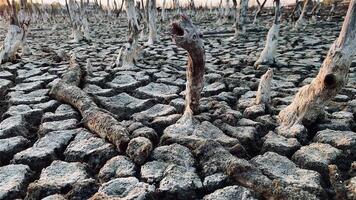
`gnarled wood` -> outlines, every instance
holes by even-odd
[[[186,87],[185,110],[182,118],[192,118],[193,115],[199,112],[199,103],[204,82],[205,60],[205,52],[202,39],[202,34],[187,16],[183,15],[180,15],[180,20],[172,23],[171,33],[176,44],[184,49],[188,52],[188,56],[187,79]]]
[[[69,104],[78,109],[81,114],[83,119],[82,121],[85,127],[97,134],[102,138],[105,139],[114,144],[119,152],[125,152],[125,150],[129,141],[128,132],[114,117],[98,107],[90,97],[90,96],[78,87],[83,77],[83,73],[80,67],[72,57],[70,64],[70,66],[67,71],[59,82],[53,86],[50,92],[50,96],[58,100]]]
[[[296,124],[301,124],[303,119],[308,119],[308,121],[313,122],[318,116],[319,112],[315,112],[323,105],[337,95],[342,88],[347,83],[348,72],[352,61],[352,57],[356,54],[356,0],[352,0],[350,3],[349,8],[342,27],[339,37],[332,45],[315,79],[308,85],[303,86],[295,96],[293,102],[279,113],[279,121],[283,127],[290,127]]]

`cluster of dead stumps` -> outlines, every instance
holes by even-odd
[[[211,200],[256,199],[356,199],[356,127],[355,120],[356,102],[355,57],[356,51],[356,1],[323,3],[306,0],[291,6],[282,6],[280,0],[273,0],[273,8],[263,8],[266,3],[257,1],[258,7],[254,9],[248,7],[249,0],[226,0],[225,5],[232,3],[233,7],[224,6],[222,1],[214,8],[210,1],[198,8],[192,0],[184,7],[178,0],[168,1],[144,0],[107,1],[104,7],[101,2],[66,0],[64,6],[57,4],[43,5],[22,0],[18,2],[7,0],[0,10],[0,37],[3,41],[0,56],[0,199],[57,199],[198,199]],[[270,23],[268,33],[262,19]]]

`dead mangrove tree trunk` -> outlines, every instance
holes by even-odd
[[[346,84],[350,66],[352,61],[352,57],[356,54],[356,0],[351,0],[343,25],[339,37],[332,45],[315,79],[308,85],[302,87],[294,98],[293,102],[279,113],[279,120],[282,127],[290,127],[296,124],[302,123],[303,119],[308,119],[309,123],[315,121],[319,113],[315,111],[323,105],[337,95],[342,88]]]
[[[125,3],[125,8],[127,16],[128,22],[128,26],[129,34],[128,43],[123,47],[122,48],[118,57],[115,63],[116,67],[120,67],[122,69],[131,69],[135,67],[135,63],[141,49],[139,45],[139,36],[140,32],[137,15],[134,3],[134,0],[126,0]]]
[[[147,6],[149,10],[148,13],[149,17],[148,18],[149,36],[147,44],[150,45],[151,45],[158,41],[157,30],[156,21],[157,23],[157,13],[156,4],[156,0],[149,0],[149,5]]]
[[[204,84],[205,58],[205,53],[202,39],[202,33],[198,29],[186,15],[181,15],[180,20],[173,23],[172,24],[171,32],[176,45],[184,49],[188,52],[188,65],[186,74],[187,76],[186,90],[185,105],[185,110],[181,121],[191,120],[193,115],[199,113],[199,103],[201,96],[201,92]]]
[[[15,61],[18,50],[22,47],[22,50],[25,50],[26,46],[28,45],[26,41],[26,35],[30,24],[31,18],[26,12],[25,7],[28,1],[24,0],[20,1],[20,11],[17,13],[15,1],[13,0],[11,4],[9,0],[7,0],[8,7],[11,13],[10,16],[10,25],[4,41],[3,45],[0,50],[0,64],[10,61]]]
[[[295,27],[293,27],[297,30],[304,27],[305,25],[305,16],[306,14],[309,1],[310,0],[304,0],[304,5],[301,13],[297,21],[296,20]]]
[[[248,8],[248,0],[240,0],[240,4],[238,10],[236,18],[235,27],[235,36],[233,37],[238,38],[239,36],[240,35],[244,35],[246,32],[246,24],[245,26],[247,14]]]
[[[85,127],[96,134],[114,144],[119,152],[125,152],[129,139],[127,130],[111,115],[98,107],[90,97],[90,96],[78,87],[83,77],[83,72],[79,65],[75,61],[75,59],[71,58],[70,65],[67,71],[59,82],[53,86],[49,94],[54,98],[62,102],[67,103],[79,110],[83,119],[82,121]]]
[[[275,16],[273,24],[269,31],[267,36],[265,48],[263,50],[259,58],[255,63],[254,66],[258,69],[260,65],[278,65],[278,62],[275,57],[277,48],[278,40],[280,25],[279,19],[280,17],[280,0],[275,0],[276,4],[275,9]]]
[[[258,4],[258,8],[255,14],[253,24],[256,25],[254,24],[259,24],[259,22],[258,18],[260,15],[264,6],[267,1],[268,0],[264,0],[262,4],[261,4],[259,0],[256,0],[257,4]]]

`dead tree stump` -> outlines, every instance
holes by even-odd
[[[339,37],[332,45],[315,79],[308,85],[303,86],[295,96],[293,102],[279,113],[279,121],[282,127],[290,127],[296,124],[302,123],[303,119],[308,119],[308,121],[312,122],[316,120],[319,114],[318,110],[328,101],[335,97],[346,83],[350,66],[352,61],[352,57],[356,54],[356,0],[351,0]]]

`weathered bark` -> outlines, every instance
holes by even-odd
[[[202,39],[202,33],[198,29],[187,16],[181,14],[180,20],[173,23],[172,24],[171,32],[176,45],[184,49],[188,52],[188,65],[186,74],[187,74],[186,92],[185,103],[185,110],[181,121],[192,119],[192,115],[199,113],[199,103],[201,96],[201,92],[203,88],[204,81],[205,61],[205,52]]]
[[[116,67],[119,67],[123,69],[133,68],[135,66],[135,62],[138,56],[141,49],[138,42],[140,32],[137,15],[134,3],[134,0],[126,0],[125,3],[125,9],[127,14],[128,24],[129,35],[128,42],[122,50],[122,51],[117,58],[116,62],[115,63]]]
[[[149,20],[148,24],[149,30],[149,38],[147,44],[150,45],[151,45],[157,42],[158,40],[157,31],[156,20],[157,22],[156,0],[149,0],[149,4],[148,7],[149,11],[148,13],[149,17],[148,21]]]
[[[248,8],[248,0],[240,0],[240,6],[239,6],[236,18],[235,27],[235,36],[233,37],[237,38],[240,35],[244,35],[246,32],[246,28],[245,26],[247,14]]]
[[[351,0],[348,11],[343,24],[339,37],[332,45],[315,79],[308,85],[302,87],[296,95],[292,103],[280,112],[279,117],[279,121],[283,127],[290,127],[296,124],[302,123],[303,119],[308,119],[309,123],[315,121],[320,112],[314,111],[320,109],[324,104],[338,94],[347,81],[348,73],[352,61],[352,57],[356,54],[356,0]]]
[[[11,2],[7,0],[7,5],[11,8],[10,25],[6,36],[3,45],[0,50],[0,64],[5,62],[12,61],[16,60],[16,55],[21,46],[22,50],[26,52],[29,48],[27,42],[26,37],[29,27],[31,19],[29,15],[27,14],[26,9],[26,5],[27,1],[25,0],[20,1],[20,10],[21,11],[17,12],[14,0]]]
[[[264,0],[262,4],[258,1],[260,0],[256,0],[257,4],[258,4],[258,8],[255,14],[253,24],[258,24],[259,21],[258,18],[260,15],[264,6],[267,1],[268,0]]]
[[[280,25],[279,21],[280,15],[280,2],[279,0],[275,0],[276,4],[275,11],[275,15],[274,22],[268,33],[266,43],[266,45],[261,54],[259,58],[255,63],[254,66],[258,69],[261,64],[266,65],[278,65],[278,62],[275,57],[277,48],[279,33]]]
[[[101,138],[106,139],[110,142],[114,144],[119,152],[125,152],[125,150],[129,141],[128,132],[112,115],[105,111],[99,108],[90,97],[90,96],[78,87],[83,77],[83,73],[79,65],[75,61],[72,57],[70,64],[70,66],[67,71],[59,82],[53,86],[50,92],[50,96],[58,100],[69,104],[79,110],[83,119],[82,121],[85,127],[91,131],[99,135]]]
[[[268,69],[266,73],[262,76],[259,84],[258,89],[256,94],[255,105],[264,104],[267,106],[269,105],[271,98],[271,86],[273,75],[273,71],[272,69]]]
[[[301,13],[298,19],[295,24],[295,27],[293,27],[297,30],[303,27],[304,27],[305,23],[305,13],[306,15],[309,0],[304,0],[304,5]]]

